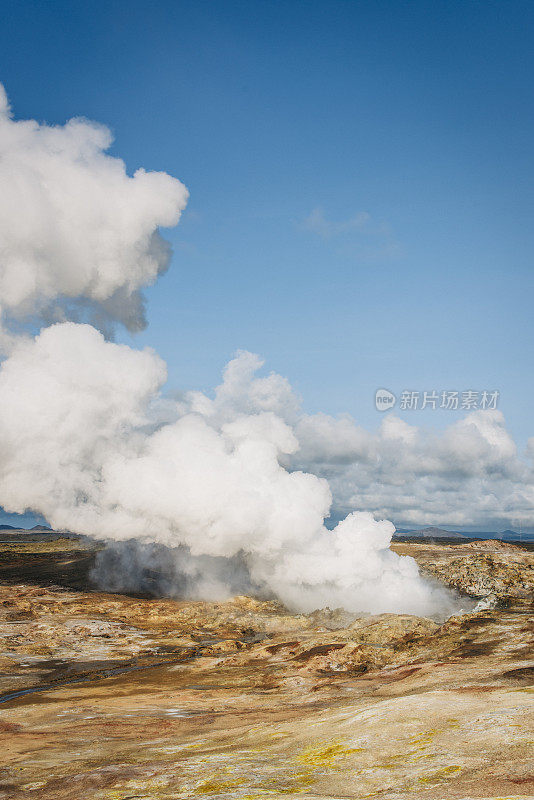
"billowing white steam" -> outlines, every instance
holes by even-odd
[[[332,501],[327,481],[301,471],[289,472],[283,465],[300,448],[291,419],[298,415],[289,383],[279,376],[255,378],[261,360],[244,352],[228,365],[223,383],[212,398],[193,392],[180,402],[163,401],[160,392],[167,375],[163,361],[150,350],[139,351],[109,342],[91,325],[65,321],[45,327],[36,338],[14,336],[0,372],[0,504],[13,513],[33,508],[54,526],[109,539],[166,545],[187,556],[189,574],[217,563],[217,592],[231,591],[232,582],[220,568],[221,561],[243,564],[252,585],[272,593],[292,607],[307,610],[327,605],[359,610],[434,613],[450,600],[422,580],[413,559],[399,557],[388,548],[394,526],[367,513],[352,513],[331,532],[323,525]],[[110,133],[90,122],[74,120],[59,128],[12,121],[0,94],[0,303],[5,319],[40,312],[70,314],[65,298],[90,305],[133,327],[141,323],[139,292],[167,264],[167,253],[156,226],[176,224],[187,197],[186,189],[170,176],[139,171],[128,179],[122,162],[105,155]]]
[[[153,282],[168,265],[170,254],[169,246],[158,233],[158,226],[174,226],[177,222],[189,196],[183,184],[166,174],[137,170],[133,177],[127,176],[123,161],[105,154],[112,141],[109,129],[83,119],[73,119],[61,127],[52,127],[32,121],[13,121],[4,90],[0,84],[0,314],[18,317],[38,312],[52,319],[62,319],[66,313],[62,306],[71,302],[92,307],[100,318],[117,319],[133,331],[144,324],[144,315],[139,289]]]

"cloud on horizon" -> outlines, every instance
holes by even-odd
[[[300,447],[285,463],[290,469],[310,472],[328,480],[332,492],[334,511],[368,510],[378,518],[394,519],[399,525],[418,526],[444,524],[498,531],[508,527],[534,528],[534,437],[530,438],[525,454],[520,453],[506,426],[504,415],[498,410],[472,411],[440,433],[410,425],[393,413],[386,415],[377,431],[371,432],[358,425],[351,415],[303,414],[298,399],[287,380],[274,373],[267,377],[256,377],[255,373],[263,364],[257,356],[243,354],[231,363],[234,379],[226,379],[217,396],[217,403],[221,408],[221,391],[229,414],[274,412],[291,427]]]

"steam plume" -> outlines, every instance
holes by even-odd
[[[139,351],[108,341],[94,326],[68,321],[69,303],[89,305],[95,312],[135,329],[144,323],[138,293],[168,264],[168,253],[156,226],[176,224],[188,196],[183,184],[164,174],[138,171],[129,179],[121,161],[105,154],[111,138],[106,128],[76,119],[59,128],[12,120],[4,95],[0,93],[0,180],[4,188],[0,211],[0,305],[5,321],[30,315],[60,319],[32,338],[10,334],[9,353],[0,370],[0,502],[10,512],[38,511],[54,526],[120,542],[135,539],[140,549],[161,546],[173,548],[191,582],[220,594],[233,591],[232,565],[239,563],[251,585],[270,592],[295,609],[310,610],[327,605],[359,610],[434,613],[450,603],[448,595],[423,581],[413,559],[398,556],[388,548],[395,527],[366,513],[352,513],[329,532],[323,524],[333,500],[326,480],[284,467],[300,447],[295,430],[299,409],[288,382],[280,376],[255,377],[262,361],[245,351],[230,363],[213,398],[192,392],[179,402],[165,401],[165,421],[159,419],[166,366],[152,350]]]
[[[68,314],[69,303],[90,308],[103,321],[118,320],[134,331],[145,325],[140,289],[153,282],[169,264],[170,248],[158,232],[158,225],[171,226],[177,224],[188,197],[187,189],[178,181],[166,174],[138,170],[129,178],[122,160],[105,154],[112,142],[111,132],[105,127],[83,119],[72,119],[63,126],[52,127],[32,121],[16,121],[12,119],[4,89],[0,86],[0,280],[0,316],[19,317],[39,313],[50,319],[64,319]]]

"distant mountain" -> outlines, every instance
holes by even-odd
[[[499,538],[506,540],[511,540],[516,541],[525,540],[529,541],[534,539],[534,533],[530,532],[522,532],[521,534],[515,531],[508,529],[499,534]]]
[[[450,538],[498,540],[513,541],[518,541],[522,540],[530,542],[534,539],[534,531],[530,532],[523,532],[520,534],[516,531],[508,529],[501,533],[494,531],[466,531],[460,532],[447,530],[433,526],[418,530],[414,530],[407,528],[396,528],[395,536],[400,536],[436,538]]]
[[[5,531],[22,531],[28,533],[32,532],[35,533],[54,533],[50,527],[42,525],[36,525],[29,529],[22,527],[13,526],[8,524],[0,524],[0,530]]]
[[[458,532],[445,530],[437,527],[432,526],[420,530],[406,531],[402,531],[402,535],[414,537],[434,538],[469,538],[465,535]]]

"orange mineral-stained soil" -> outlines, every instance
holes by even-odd
[[[241,596],[219,603],[144,598],[90,591],[83,578],[90,553],[84,546],[61,540],[53,545],[11,544],[1,551],[0,580],[0,798],[39,800],[153,800],[177,798],[280,798],[294,794],[304,798],[485,798],[528,798],[534,796],[532,765],[532,554],[513,545],[396,543],[393,549],[414,556],[426,573],[466,594],[464,613],[443,621],[403,615],[358,615],[327,609],[307,615],[292,614],[278,604]]]

